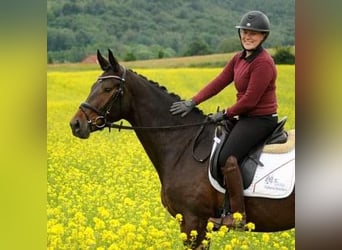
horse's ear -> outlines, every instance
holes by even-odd
[[[109,48],[108,51],[108,56],[110,64],[115,72],[118,72],[120,69],[119,63],[118,62],[114,56],[111,50]]]
[[[105,71],[109,68],[110,64],[109,63],[101,54],[99,50],[97,50],[97,60],[100,65],[101,69],[104,71]]]

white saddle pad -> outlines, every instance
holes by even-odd
[[[264,166],[258,166],[253,180],[251,184],[248,188],[244,190],[244,195],[247,197],[258,197],[278,199],[285,198],[290,195],[294,188],[295,184],[295,148],[294,148],[288,152],[276,154],[272,153],[262,153],[260,159]],[[219,183],[211,176],[210,169],[209,172],[209,179],[213,187],[218,191],[225,194],[225,189],[219,185]]]

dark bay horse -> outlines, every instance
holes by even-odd
[[[161,199],[163,204],[173,217],[178,213],[183,214],[183,220],[181,224],[181,231],[189,235],[191,230],[197,230],[198,234],[196,243],[196,247],[201,247],[200,245],[205,236],[208,217],[217,216],[218,209],[222,207],[224,196],[213,188],[208,179],[208,160],[201,162],[195,160],[192,154],[205,155],[210,152],[215,128],[215,124],[206,124],[199,138],[196,137],[200,127],[193,124],[202,124],[206,117],[200,110],[196,109],[185,117],[173,116],[169,113],[169,108],[172,103],[181,100],[179,96],[167,92],[165,88],[121,66],[109,49],[108,60],[103,57],[98,50],[97,57],[103,72],[92,87],[89,96],[76,113],[70,123],[73,135],[85,139],[89,137],[90,133],[104,128],[121,119],[127,120],[135,130],[137,136],[157,171],[162,186]],[[291,195],[282,199],[273,199],[245,197],[247,220],[255,223],[255,232],[272,232],[290,229],[295,226],[295,195],[294,190]],[[196,149],[193,153],[193,145],[196,141]]]

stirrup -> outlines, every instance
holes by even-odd
[[[213,223],[214,225],[214,231],[215,231],[219,230],[221,226],[227,226],[229,229],[233,224],[233,219],[231,214],[225,214],[227,215],[223,215],[219,218],[212,218],[212,217],[208,219],[208,221]]]
[[[214,231],[215,231],[219,230],[221,226],[227,226],[228,228],[229,229],[234,228],[235,230],[244,231],[245,229],[246,219],[244,214],[243,217],[241,221],[238,221],[234,220],[233,216],[234,215],[230,213],[228,214],[219,218],[209,218],[208,221],[213,223],[214,225]]]

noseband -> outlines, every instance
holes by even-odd
[[[126,75],[126,69],[127,68],[123,67],[123,73],[121,77],[119,76],[114,75],[102,76],[98,77],[98,81],[106,80],[107,79],[116,79],[120,81],[119,88],[115,91],[111,97],[101,110],[99,109],[90,104],[91,103],[85,102],[81,103],[80,107],[79,108],[85,115],[87,119],[89,125],[93,125],[97,127],[98,128],[110,127],[112,123],[108,122],[107,120],[107,116],[109,115],[114,102],[120,98],[123,94],[123,89],[125,81]],[[85,110],[90,109],[98,115],[93,122],[89,117]]]

